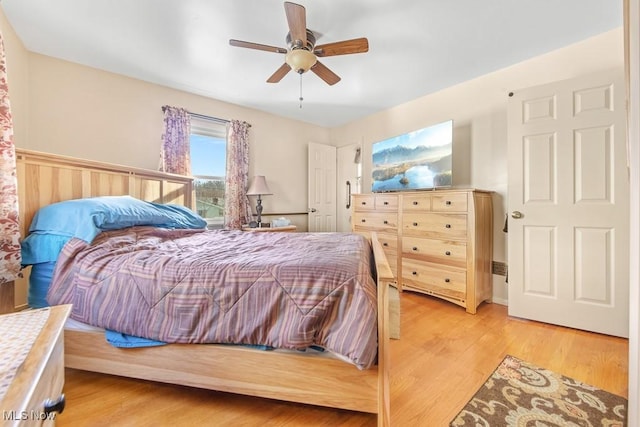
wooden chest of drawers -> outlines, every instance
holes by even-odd
[[[354,197],[352,223],[353,231],[367,235],[372,231],[376,231],[378,239],[383,247],[386,256],[394,277],[398,278],[399,263],[398,252],[399,245],[398,224],[398,203],[399,199],[397,194],[356,194]]]
[[[394,273],[401,289],[419,292],[439,297],[464,307],[470,313],[475,313],[478,306],[482,301],[490,301],[492,297],[492,254],[493,218],[491,192],[461,189],[385,194],[355,195],[353,218],[353,230],[357,232],[376,231],[387,239],[386,253],[389,261],[395,256],[397,261]]]

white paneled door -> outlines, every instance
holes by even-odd
[[[336,147],[321,144],[309,143],[308,152],[308,231],[313,232],[327,232],[336,231]]]
[[[629,195],[626,148],[625,89],[622,70],[582,77],[515,92],[508,102],[508,211],[509,315],[617,336],[628,336],[629,256]]]
[[[340,232],[350,232],[352,229],[351,218],[352,208],[351,204],[352,200],[352,195],[360,192],[360,160],[361,146],[357,143],[337,148],[337,201],[336,212],[337,226],[336,230]]]

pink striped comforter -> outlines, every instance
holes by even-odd
[[[60,255],[47,298],[50,304],[74,304],[71,317],[82,322],[132,335],[173,343],[224,343],[257,344],[288,349],[304,349],[312,345],[320,346],[349,360],[363,370],[374,364],[377,353],[377,327],[376,286],[372,276],[372,258],[370,244],[359,235],[336,233],[254,233],[235,231],[171,230],[147,227],[135,227],[127,229],[101,233],[90,245],[78,239],[71,240]]]

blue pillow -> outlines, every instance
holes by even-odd
[[[206,221],[201,217],[185,206],[170,204],[161,204],[150,202],[149,203],[165,213],[171,219],[165,223],[156,225],[161,228],[178,229],[198,229],[205,228],[207,225]]]
[[[63,247],[72,237],[53,234],[49,234],[37,231],[28,235],[21,243],[21,265],[30,265],[49,262],[56,262]]]
[[[28,305],[32,308],[42,308],[50,306],[46,299],[55,268],[56,262],[46,262],[35,264],[32,267],[29,278],[28,301]]]
[[[49,205],[42,208],[36,213],[29,229],[30,232],[37,232],[69,237],[75,237],[90,242],[103,230],[112,230],[135,226],[147,225],[168,228],[206,228],[206,221],[186,208],[180,208],[175,205],[171,206],[142,201],[129,196],[104,196],[91,198],[69,200]]]

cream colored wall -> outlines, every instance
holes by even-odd
[[[331,140],[335,145],[340,146],[359,142],[363,142],[363,192],[371,192],[371,143],[449,119],[454,119],[453,181],[455,186],[470,187],[495,191],[494,200],[494,261],[506,261],[506,236],[502,231],[507,205],[507,108],[508,92],[570,78],[601,70],[623,67],[624,60],[622,27],[553,52],[532,59],[395,107],[331,130]],[[504,277],[494,275],[494,301],[506,304],[508,296]]]
[[[0,27],[5,39],[17,147],[150,169],[157,169],[162,127],[161,106],[166,104],[183,107],[193,112],[226,119],[239,119],[251,123],[250,140],[250,174],[265,174],[274,195],[263,198],[264,212],[286,213],[291,212],[307,212],[307,142],[329,143],[330,133],[328,129],[153,84],[27,51],[15,34],[0,8]],[[306,230],[307,215],[289,217],[301,230]]]
[[[161,106],[166,104],[183,107],[192,112],[227,119],[239,119],[251,123],[250,138],[250,174],[265,175],[274,195],[263,198],[264,212],[305,212],[307,205],[307,145],[309,141],[329,143],[329,130],[324,128],[157,85],[41,55],[30,54],[29,138],[22,147],[31,149],[152,169],[157,169],[162,127]],[[297,225],[306,230],[306,215],[290,217]]]

